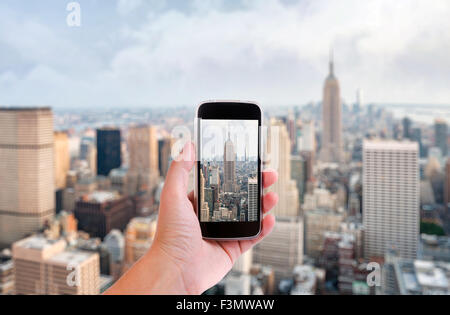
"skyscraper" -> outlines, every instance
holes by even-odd
[[[99,294],[100,282],[100,266],[98,253],[94,253],[76,250],[68,250],[66,242],[63,240],[53,241],[39,235],[24,239],[14,243],[12,251],[15,268],[16,294],[21,295],[90,295]]]
[[[132,194],[144,190],[152,190],[157,184],[159,176],[158,142],[157,139],[156,128],[147,126],[142,126],[138,127],[130,128],[128,140],[129,152],[129,180]]]
[[[411,128],[412,122],[410,118],[406,117],[402,120],[403,130],[403,139],[411,139],[412,137],[412,130]]]
[[[165,138],[158,141],[158,162],[160,175],[165,178],[167,174],[171,160],[171,154],[172,146],[175,142],[174,139],[170,138]]]
[[[70,162],[69,143],[68,136],[66,132],[54,132],[54,156],[55,178],[55,189],[62,189],[66,188],[67,174],[70,168]]]
[[[126,237],[125,248],[125,270],[127,270],[145,254],[151,246],[155,237],[157,220],[157,216],[153,216],[149,217],[137,217],[132,219],[128,225],[125,233]]]
[[[97,130],[97,174],[99,175],[108,176],[111,170],[121,167],[122,162],[121,153],[121,131],[118,129],[105,128]]]
[[[74,212],[75,216],[78,221],[79,229],[88,233],[93,237],[104,238],[111,230],[116,229],[123,231],[127,224],[134,214],[133,205],[129,197],[119,195],[111,192],[97,191],[83,196],[76,204]]]
[[[255,178],[249,178],[248,181],[248,220],[249,222],[253,222],[258,220],[258,180]]]
[[[450,158],[448,158],[446,162],[445,169],[445,175],[444,194],[444,204],[447,208],[450,204]]]
[[[409,258],[415,258],[417,254],[419,237],[419,208],[420,204],[419,179],[419,150],[418,143],[414,142],[383,141],[379,140],[370,141],[366,140],[363,144],[363,218],[365,229],[365,257],[369,259],[373,257],[383,257],[388,249],[395,248],[402,257]]]
[[[443,158],[447,157],[448,153],[448,127],[447,123],[443,120],[438,118],[435,122],[435,146],[439,148],[440,148]]]
[[[53,160],[54,154],[53,114],[50,108],[0,108],[0,243],[0,247],[9,245],[25,236],[41,229],[46,221],[51,221],[55,211],[55,184]]]
[[[263,242],[259,243],[253,250],[253,263],[272,267],[278,280],[290,276],[294,267],[303,263],[303,222],[300,217],[292,218],[285,217],[281,218],[277,218],[277,222],[271,234],[266,237]]]
[[[80,147],[80,159],[85,160],[88,164],[88,166],[92,174],[96,174],[97,172],[97,150],[94,142],[90,140],[86,139],[85,139],[81,142]]]
[[[342,111],[341,104],[340,85],[334,73],[334,64],[333,57],[331,57],[329,68],[330,73],[325,82],[323,102],[323,120],[322,139],[321,160],[325,162],[333,162],[338,163],[342,161],[342,150],[343,146],[342,139]]]
[[[279,178],[278,180],[270,189],[279,195],[279,201],[273,210],[273,213],[278,216],[296,217],[299,213],[299,195],[296,182],[291,177],[291,164],[290,160],[291,156],[291,148],[289,136],[286,126],[283,122],[275,119],[271,120],[270,135],[268,146],[270,150],[270,160],[267,167],[278,170]]]
[[[300,156],[291,156],[291,176],[293,180],[295,180],[299,194],[300,203],[302,204],[304,199],[304,195],[306,190],[307,177],[307,165],[305,160]]]
[[[200,176],[199,181],[201,194],[200,192],[200,200],[199,202],[201,207],[200,212],[200,217],[202,222],[208,222],[210,219],[210,213],[209,206],[208,202],[205,202],[205,179],[203,171],[203,169],[200,169]]]
[[[234,143],[232,141],[229,133],[228,138],[225,144],[224,151],[224,192],[236,192],[236,155]]]

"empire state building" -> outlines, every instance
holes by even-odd
[[[224,192],[236,192],[236,155],[234,143],[232,142],[229,133],[228,138],[225,144],[224,151]]]
[[[322,147],[320,155],[320,159],[324,162],[331,162],[338,163],[342,161],[342,114],[340,88],[339,83],[334,73],[334,67],[333,56],[330,59],[330,72],[325,82],[323,102],[323,124],[322,143]]]

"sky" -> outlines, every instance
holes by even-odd
[[[255,160],[258,156],[258,131],[259,129],[257,120],[221,120],[205,119],[201,121],[202,139],[202,153],[201,160],[211,161],[215,159],[218,161],[223,161],[224,155],[225,142],[229,140],[233,142],[236,155],[239,159],[243,158],[247,155],[247,160]],[[233,157],[227,157],[227,159],[231,159]]]
[[[321,100],[324,80],[327,75],[329,52],[333,47],[336,73],[340,81],[344,102],[355,102],[357,88],[363,89],[365,103],[450,104],[450,0],[338,0],[81,0],[81,27],[69,27],[66,22],[68,1],[40,0],[1,0],[0,5],[0,105],[49,105],[57,108],[173,106],[196,105],[205,100],[224,99],[256,101],[263,106],[298,105]]]

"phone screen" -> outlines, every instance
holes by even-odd
[[[258,165],[259,161],[259,120],[205,119],[201,119],[200,124],[200,138],[201,142],[199,176],[199,217],[201,222],[219,223],[228,222],[255,222],[259,220],[259,182],[260,178]]]

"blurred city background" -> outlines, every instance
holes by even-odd
[[[39,5],[4,0],[0,8],[0,294],[99,294],[108,288],[150,248],[155,234],[160,196],[180,125],[192,130],[196,105],[208,98],[254,99],[263,107],[269,132],[265,140],[269,154],[276,144],[278,157],[267,161],[265,168],[276,167],[280,180],[271,189],[281,197],[273,212],[278,220],[272,234],[238,261],[228,276],[204,294],[288,294],[293,295],[450,294],[450,154],[449,150],[450,94],[449,2],[443,1],[411,1],[393,4],[386,1],[269,1],[239,1],[232,5],[224,1],[116,1],[114,5],[97,7],[81,0],[82,26],[74,29],[65,25],[67,12],[45,0]]]

